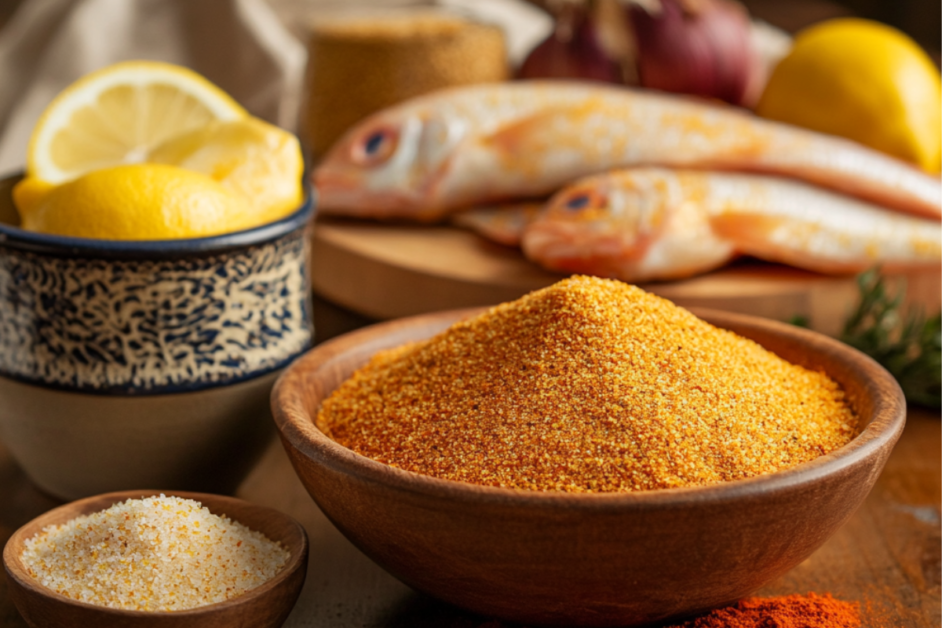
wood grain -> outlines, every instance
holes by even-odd
[[[456,308],[489,305],[509,301],[558,281],[565,276],[546,271],[525,259],[519,250],[491,243],[470,232],[446,225],[384,224],[319,217],[315,226],[312,265],[312,286],[322,297],[374,319],[388,319]],[[641,286],[684,307],[707,307],[786,321],[795,316],[807,317],[813,330],[837,336],[844,320],[857,302],[859,294],[854,277],[832,277],[750,259],[689,280],[646,284]],[[906,285],[908,302],[930,312],[938,311],[942,302],[942,270],[890,277],[891,290]]]
[[[755,593],[763,596],[831,592],[838,598],[862,603],[863,628],[937,628],[940,624],[940,512],[942,504],[942,423],[939,411],[909,407],[906,426],[881,475],[861,508],[819,549],[799,565]],[[285,628],[501,628],[508,624],[455,607],[414,591],[370,560],[338,531],[315,504],[293,470],[281,444],[274,440],[238,492],[240,498],[288,513],[301,522],[307,532],[311,548],[308,575],[296,606],[284,624]],[[16,528],[61,503],[33,486],[0,441],[0,544],[4,544]],[[345,332],[368,321],[317,300],[314,313],[323,335],[325,308],[334,332]],[[7,577],[0,572],[0,627],[26,628],[26,623],[13,605]]]
[[[328,439],[312,423],[322,400],[377,350],[428,337],[472,312],[454,311],[389,322],[361,330],[326,343],[295,362],[280,379],[273,393],[273,413],[292,463],[312,497],[343,533],[367,555],[412,587],[474,612],[539,625],[637,626],[702,611],[743,597],[801,562],[842,525],[866,497],[903,427],[905,411],[898,384],[871,359],[829,338],[791,326],[752,317],[703,310],[698,313],[709,322],[749,337],[790,361],[825,371],[843,386],[865,428],[848,446],[784,472],[714,486],[623,494],[582,494],[530,492],[449,482],[399,470],[359,456]]]
[[[308,555],[308,543],[304,528],[289,516],[275,510],[231,497],[210,494],[166,491],[166,494],[199,501],[214,514],[224,515],[283,544],[290,553],[288,564],[269,581],[230,600],[188,610],[171,612],[145,612],[108,608],[75,601],[40,585],[28,572],[21,560],[25,542],[47,526],[62,524],[80,515],[98,512],[127,499],[157,495],[162,491],[122,491],[88,498],[60,506],[28,522],[14,533],[4,547],[3,558],[9,595],[27,624],[33,628],[77,628],[91,626],[104,628],[150,626],[164,628],[221,628],[240,625],[267,628],[281,626],[297,599],[306,576]]]
[[[939,413],[911,406],[904,431],[875,486],[861,508],[837,533],[805,561],[756,593],[763,596],[830,592],[839,598],[863,603],[863,628],[934,628],[940,625],[939,509],[942,478],[942,424]],[[280,443],[272,442],[265,455],[238,491],[241,498],[291,514],[306,527],[311,547],[308,576],[296,607],[283,626],[287,628],[501,628],[506,625],[414,592],[363,555],[333,526],[308,495],[294,471]],[[59,503],[32,486],[0,442],[0,544],[6,541],[15,528]],[[23,628],[27,625],[13,606],[5,576],[0,573],[0,627]]]

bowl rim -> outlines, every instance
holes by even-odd
[[[185,491],[163,490],[125,490],[100,494],[69,502],[47,511],[24,524],[10,536],[3,550],[3,564],[8,577],[14,581],[13,585],[27,589],[58,604],[77,607],[84,610],[134,618],[149,617],[190,617],[208,614],[251,602],[282,586],[298,569],[306,566],[309,549],[309,541],[305,529],[296,519],[278,510],[234,497],[223,495]],[[236,597],[220,602],[177,611],[146,611],[116,608],[92,604],[70,598],[40,584],[26,572],[20,556],[14,554],[14,545],[18,546],[41,531],[49,525],[58,521],[65,512],[73,512],[72,516],[59,522],[64,523],[76,517],[75,510],[89,508],[85,515],[100,511],[130,498],[142,498],[161,494],[197,500],[211,511],[224,508],[226,504],[237,504],[242,508],[249,507],[260,515],[272,517],[288,525],[294,534],[299,551],[292,551],[285,566],[270,579]],[[291,549],[286,539],[269,539],[280,543],[286,548]],[[254,529],[249,525],[226,513],[221,513],[230,519]]]
[[[894,445],[905,425],[906,407],[903,393],[895,379],[873,359],[852,347],[817,332],[764,318],[704,308],[689,308],[693,313],[721,329],[727,324],[753,328],[784,335],[793,341],[822,346],[817,352],[835,354],[867,382],[867,391],[887,390],[890,394],[873,396],[871,419],[867,426],[848,443],[832,452],[782,471],[711,485],[633,492],[577,493],[550,491],[546,492],[478,485],[442,479],[396,468],[360,455],[330,439],[315,424],[305,407],[305,397],[299,390],[306,376],[330,365],[332,361],[358,347],[372,345],[377,350],[392,346],[382,340],[396,336],[403,342],[414,338],[407,333],[414,328],[448,319],[442,330],[459,320],[481,312],[488,308],[469,308],[421,315],[377,324],[345,334],[308,351],[282,373],[272,391],[272,412],[283,442],[314,463],[370,483],[377,483],[402,492],[451,501],[456,500],[479,504],[509,503],[522,508],[552,508],[615,512],[686,507],[692,503],[720,505],[771,492],[793,490],[846,470]]]
[[[0,220],[0,247],[48,255],[72,257],[118,259],[173,259],[182,257],[207,256],[264,244],[278,239],[304,226],[314,214],[317,204],[317,194],[306,175],[302,181],[305,197],[299,207],[281,219],[244,230],[194,238],[158,240],[111,240],[53,235],[29,231]],[[22,172],[0,178],[0,189],[6,186],[11,189],[14,182],[23,177]]]

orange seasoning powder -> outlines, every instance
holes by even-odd
[[[858,628],[862,625],[858,603],[837,600],[828,594],[820,595],[810,593],[806,595],[794,595],[771,598],[753,598],[741,601],[735,605],[715,610],[707,614],[667,628]]]
[[[712,484],[775,472],[814,459],[847,443],[855,435],[856,419],[839,386],[827,376],[789,363],[749,340],[714,327],[668,301],[621,282],[575,276],[457,324],[432,339],[379,353],[324,401],[317,425],[337,442],[371,459],[420,474],[475,484],[542,491],[601,492],[646,490]]]

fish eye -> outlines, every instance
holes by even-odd
[[[381,127],[370,130],[366,133],[354,144],[352,158],[354,162],[363,165],[373,165],[381,162],[391,156],[394,151],[398,137],[393,128]]]
[[[596,184],[587,184],[568,191],[552,202],[556,211],[561,214],[568,214],[574,218],[587,218],[589,212],[606,208],[609,201],[606,193],[598,188]]]
[[[376,131],[367,138],[364,144],[364,153],[369,156],[371,156],[377,153],[381,147],[383,142],[387,139],[387,135],[381,131]]]
[[[586,193],[580,193],[571,197],[566,201],[565,206],[568,209],[578,211],[588,206],[592,199],[590,195]]]

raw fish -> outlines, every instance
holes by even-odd
[[[621,170],[585,178],[561,190],[522,232],[522,247],[527,257],[550,269],[641,281],[676,279],[706,272],[744,254],[826,274],[856,273],[877,265],[888,271],[940,268],[942,261],[942,222],[906,215],[797,181],[761,175],[643,168]]]
[[[655,166],[769,173],[807,181],[891,208],[937,219],[942,218],[942,181],[896,159],[843,139],[761,119],[736,108],[650,92],[578,82],[537,81],[470,86],[437,91],[376,113],[352,129],[331,150],[313,175],[322,212],[374,218],[402,218],[432,222],[463,208],[503,200],[545,196],[581,176],[628,166]]]

